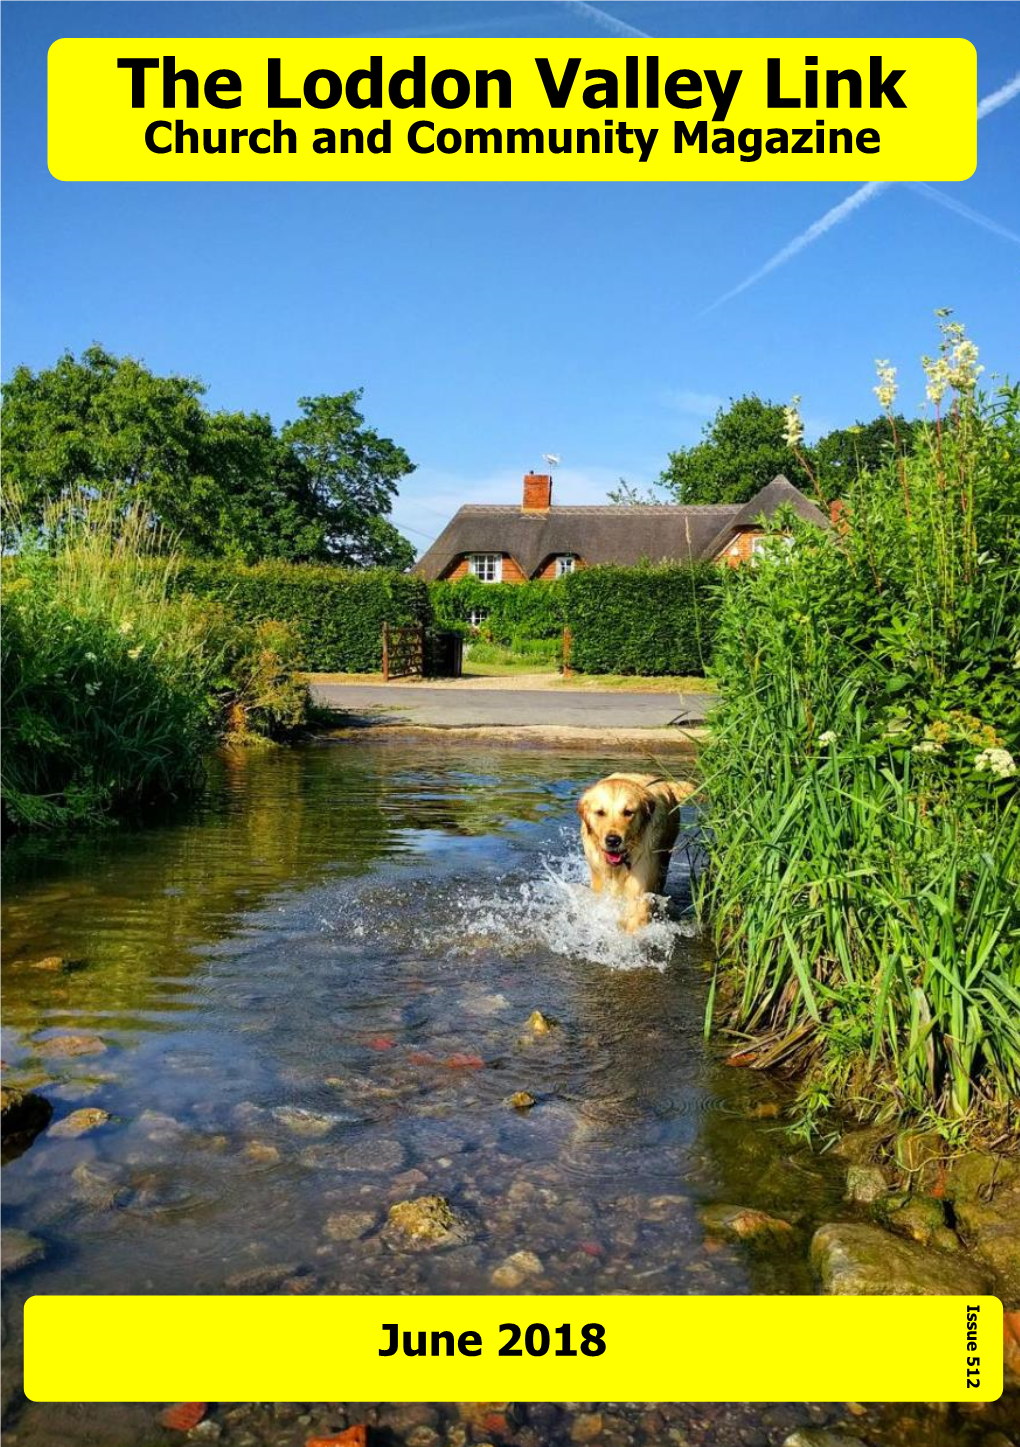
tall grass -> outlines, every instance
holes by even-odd
[[[803,1074],[806,1120],[830,1103],[874,1114],[971,1123],[1000,1120],[1020,1093],[1020,795],[1015,757],[1020,750],[1020,413],[1016,389],[1005,389],[990,406],[975,397],[975,349],[949,324],[939,359],[926,365],[937,416],[907,456],[891,445],[886,467],[855,480],[841,524],[828,535],[800,531],[789,549],[778,538],[757,567],[739,570],[725,589],[715,666],[724,698],[705,757],[713,839],[701,904],[712,920],[722,956],[711,1008],[746,1038],[746,1052],[758,1066],[780,1065]]]
[[[63,827],[87,823],[157,800],[185,796],[201,784],[203,754],[231,719],[246,729],[300,721],[306,694],[293,678],[292,639],[283,624],[238,629],[224,608],[212,606],[174,589],[178,559],[143,510],[118,508],[109,500],[78,495],[50,506],[40,528],[19,528],[16,502],[7,506],[6,527],[17,546],[3,561],[2,677],[4,701],[2,779],[4,818],[7,827]]]

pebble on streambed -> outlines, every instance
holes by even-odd
[[[387,1243],[402,1249],[427,1250],[463,1244],[476,1234],[468,1219],[455,1210],[445,1198],[437,1195],[427,1195],[416,1199],[399,1202],[389,1207],[387,1223],[380,1234]]]

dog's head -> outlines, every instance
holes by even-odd
[[[594,784],[583,794],[577,805],[583,828],[596,844],[609,868],[625,867],[638,846],[655,810],[655,799],[644,787],[631,781],[609,778]]]

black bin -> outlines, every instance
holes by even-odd
[[[428,677],[458,677],[462,676],[463,654],[463,635],[455,630],[431,630],[426,631],[424,649],[424,674]]]

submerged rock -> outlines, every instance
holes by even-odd
[[[509,1107],[519,1111],[526,1111],[537,1105],[537,1099],[527,1091],[519,1091],[505,1098],[505,1104]]]
[[[37,971],[49,973],[69,973],[84,968],[85,961],[78,959],[69,958],[59,955],[50,955],[31,962],[29,968]]]
[[[119,1170],[114,1166],[97,1162],[80,1162],[71,1173],[72,1193],[78,1201],[94,1209],[105,1210],[123,1204],[130,1193]]]
[[[23,1231],[12,1228],[4,1228],[0,1236],[0,1269],[5,1277],[21,1271],[43,1259],[46,1253],[46,1246],[43,1241]]]
[[[96,1035],[83,1033],[62,1035],[35,1042],[35,1048],[39,1054],[66,1058],[104,1053],[108,1048],[106,1042]]]
[[[929,1249],[894,1235],[874,1225],[851,1223],[835,1223],[820,1227],[811,1243],[811,1261],[826,1293],[841,1295],[964,1295],[987,1292],[989,1288],[988,1273],[980,1266],[943,1251]]]
[[[800,1428],[784,1439],[783,1447],[866,1447],[861,1438],[841,1431],[816,1428]]]
[[[244,1154],[252,1161],[263,1164],[277,1163],[281,1158],[279,1149],[273,1144],[256,1139],[252,1139],[247,1142],[244,1148]]]
[[[3,1146],[17,1151],[26,1148],[50,1121],[53,1111],[52,1105],[44,1098],[30,1091],[5,1086],[0,1088],[0,1124]]]
[[[553,1018],[536,1009],[528,1016],[523,1033],[519,1038],[519,1044],[531,1044],[535,1039],[547,1036],[560,1028],[559,1022]]]
[[[450,1205],[446,1199],[437,1195],[430,1195],[393,1204],[389,1209],[387,1222],[381,1234],[391,1244],[408,1249],[426,1250],[462,1244],[470,1239],[473,1233],[470,1223]]]
[[[698,1213],[703,1228],[710,1234],[734,1241],[750,1241],[766,1239],[771,1243],[793,1237],[794,1229],[789,1222],[756,1209],[721,1204],[704,1207]]]
[[[296,1134],[315,1137],[325,1136],[338,1124],[342,1122],[343,1117],[335,1114],[319,1113],[301,1107],[285,1105],[273,1108],[270,1113],[274,1120]]]
[[[514,1289],[519,1286],[529,1277],[542,1275],[544,1271],[543,1263],[536,1253],[529,1250],[519,1250],[508,1257],[492,1271],[490,1279],[494,1285],[507,1289]]]
[[[377,1217],[374,1212],[351,1211],[335,1213],[328,1217],[325,1224],[325,1234],[331,1241],[353,1241],[366,1235],[376,1225]]]
[[[263,1295],[271,1293],[297,1274],[301,1268],[295,1263],[269,1265],[248,1269],[234,1274],[227,1279],[225,1284],[229,1290],[237,1294]]]
[[[101,1108],[82,1108],[71,1113],[52,1126],[50,1132],[51,1137],[68,1138],[75,1138],[96,1129],[110,1120],[110,1114]]]

